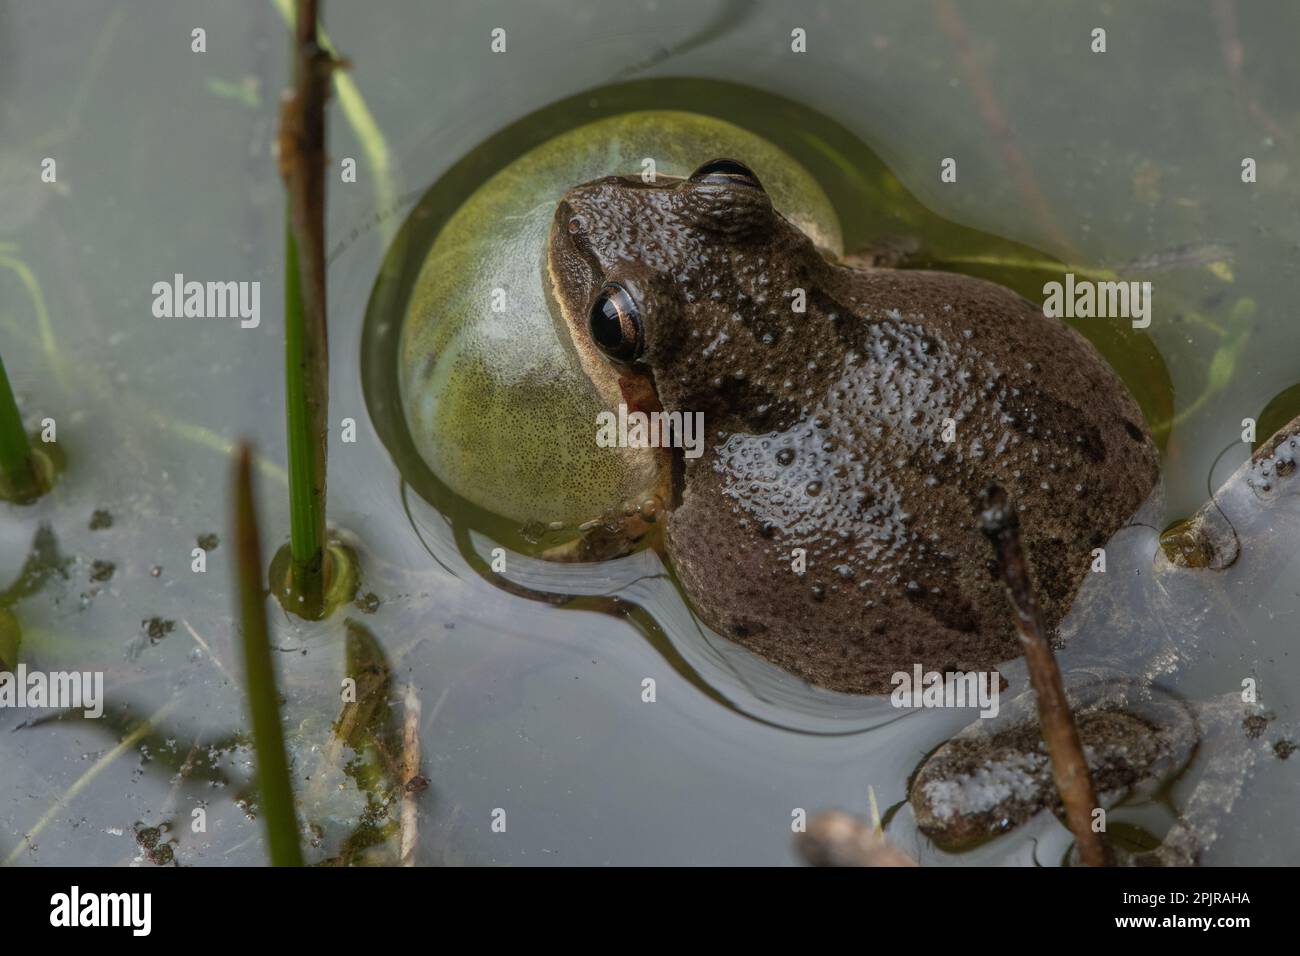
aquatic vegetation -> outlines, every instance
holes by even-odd
[[[324,599],[330,578],[338,574],[326,546],[326,459],[328,443],[329,368],[324,237],[324,179],[325,107],[334,60],[317,42],[317,6],[314,0],[302,0],[298,3],[293,45],[294,87],[281,106],[280,165],[289,199],[285,246],[285,395],[289,457],[291,527],[289,577],[275,589],[286,608],[304,617],[319,618],[329,611]]]
[[[278,693],[271,654],[262,581],[262,549],[253,495],[251,453],[246,446],[239,451],[234,474],[234,537],[237,560],[237,582],[238,616],[242,626],[245,691],[248,698],[257,762],[259,808],[264,819],[271,863],[278,866],[302,866],[297,819],[285,750]]]
[[[45,479],[34,455],[3,364],[0,358],[0,497],[21,502],[33,500],[45,489]]]

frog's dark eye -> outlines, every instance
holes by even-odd
[[[593,341],[610,358],[619,362],[630,363],[639,358],[644,348],[644,333],[641,315],[633,299],[624,287],[616,283],[609,283],[596,297],[590,310],[589,327]]]
[[[699,167],[689,178],[691,182],[746,186],[762,190],[762,185],[752,170],[742,163],[733,159],[719,158],[706,163]]]

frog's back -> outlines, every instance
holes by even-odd
[[[999,483],[1017,503],[1040,604],[1051,627],[1062,618],[1097,548],[1139,508],[1157,479],[1157,457],[1133,399],[1100,355],[1078,334],[1003,287],[962,276],[908,271],[834,269],[799,320],[807,325],[773,345],[767,383],[749,380],[745,387],[782,392],[774,401],[708,422],[714,441],[703,458],[687,463],[686,491],[668,526],[674,564],[707,623],[817,684],[849,692],[888,692],[892,673],[920,664],[927,670],[987,670],[1019,653],[1005,598],[991,570],[992,553],[975,524],[980,491]]]

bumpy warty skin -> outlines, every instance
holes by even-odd
[[[894,672],[989,670],[1019,654],[1011,614],[975,515],[983,488],[997,482],[1015,502],[1042,612],[1050,628],[1061,620],[1098,547],[1136,511],[1156,483],[1157,457],[1139,409],[1117,376],[1085,338],[1007,289],[973,278],[934,272],[853,269],[829,262],[751,186],[707,181],[648,184],[613,177],[570,190],[557,211],[550,258],[553,281],[575,341],[590,337],[583,324],[592,299],[607,282],[618,281],[632,294],[644,319],[645,349],[636,370],[650,377],[664,410],[704,414],[707,442],[702,458],[681,460],[666,535],[669,560],[703,622],[782,667],[828,689],[854,693],[888,693]],[[807,569],[796,574],[797,549],[803,549]]]

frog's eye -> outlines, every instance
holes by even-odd
[[[640,357],[644,347],[644,335],[641,315],[631,296],[624,287],[616,283],[610,283],[598,294],[593,302],[589,317],[589,326],[592,339],[609,358],[619,362],[630,363]]]
[[[752,170],[742,163],[733,159],[719,158],[706,163],[699,167],[689,178],[690,182],[745,186],[762,190],[762,185]]]

